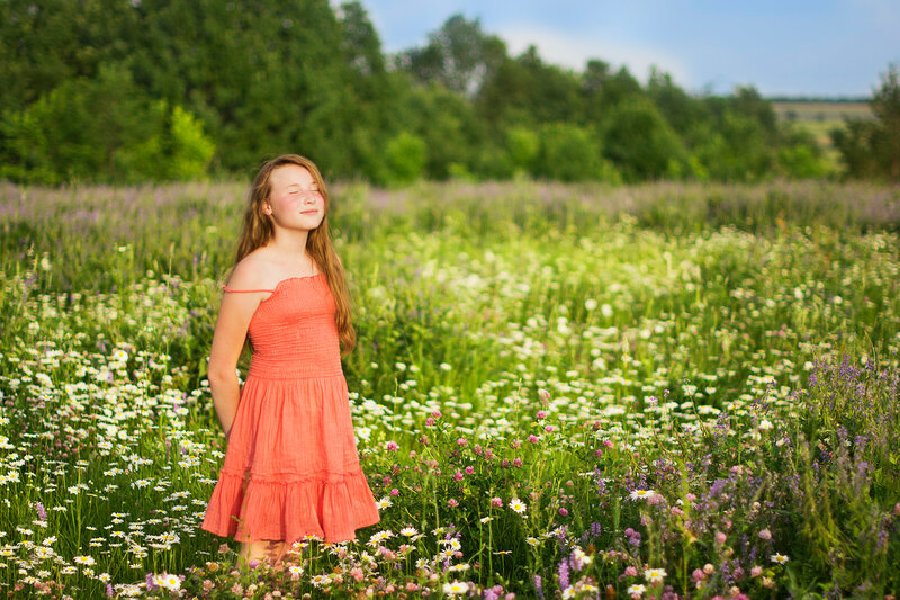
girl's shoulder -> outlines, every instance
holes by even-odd
[[[249,254],[234,266],[226,283],[226,287],[239,290],[244,289],[270,289],[272,283],[277,277],[271,261],[267,259],[267,254],[260,249]]]

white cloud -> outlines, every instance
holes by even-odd
[[[674,57],[658,49],[647,46],[587,35],[578,35],[536,26],[501,26],[496,33],[506,41],[511,55],[516,55],[524,51],[531,44],[536,46],[543,60],[579,71],[583,70],[588,59],[600,59],[616,66],[625,65],[631,73],[639,79],[645,82],[651,65],[655,65],[660,69],[671,74],[675,82],[681,86],[688,86],[692,83],[687,67]]]

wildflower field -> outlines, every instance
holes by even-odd
[[[0,594],[11,597],[360,598],[890,598],[900,589],[900,188],[864,185],[777,183],[742,187],[662,184],[617,188],[537,184],[431,184],[389,192],[348,184],[332,189],[334,236],[351,284],[359,346],[344,362],[362,464],[380,506],[381,523],[336,546],[308,537],[294,545],[285,569],[235,567],[237,544],[198,530],[226,448],[204,374],[225,271],[230,268],[247,186],[244,182],[136,188],[0,189]]]

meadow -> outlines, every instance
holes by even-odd
[[[246,192],[246,182],[136,187],[0,188],[0,593],[12,597],[364,598],[368,597],[587,598],[894,598],[900,588],[900,188],[865,184],[775,182],[750,186],[657,183],[631,187],[513,182],[501,184],[429,184],[389,191],[346,183],[332,189],[334,237],[350,281],[359,346],[344,361],[361,461],[380,508],[381,522],[336,546],[308,536],[294,545],[284,570],[235,567],[237,545],[198,529],[226,449],[206,379],[206,360],[224,278],[231,263]]]
[[[823,122],[828,121],[841,123],[846,119],[873,119],[874,117],[871,106],[867,100],[830,101],[826,100],[801,100],[777,99],[772,101],[773,110],[779,118],[794,121],[808,122],[815,121]]]
[[[846,120],[873,120],[875,116],[869,103],[864,101],[790,100],[772,100],[772,108],[779,121],[789,123],[797,130],[810,134],[823,151],[829,173],[836,175],[842,172],[842,157],[840,152],[832,143],[831,134],[833,130],[846,129]]]

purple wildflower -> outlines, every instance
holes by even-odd
[[[673,585],[666,585],[663,593],[660,600],[679,600],[679,596],[674,590]]]
[[[566,560],[564,560],[559,563],[558,568],[558,572],[559,588],[564,591],[569,585],[569,568]]]
[[[543,600],[543,595],[542,584],[540,575],[536,574],[533,577],[534,585],[537,595],[539,599]]]
[[[641,545],[641,534],[637,531],[631,528],[627,528],[624,533],[624,534],[628,539],[629,544],[636,547]]]

